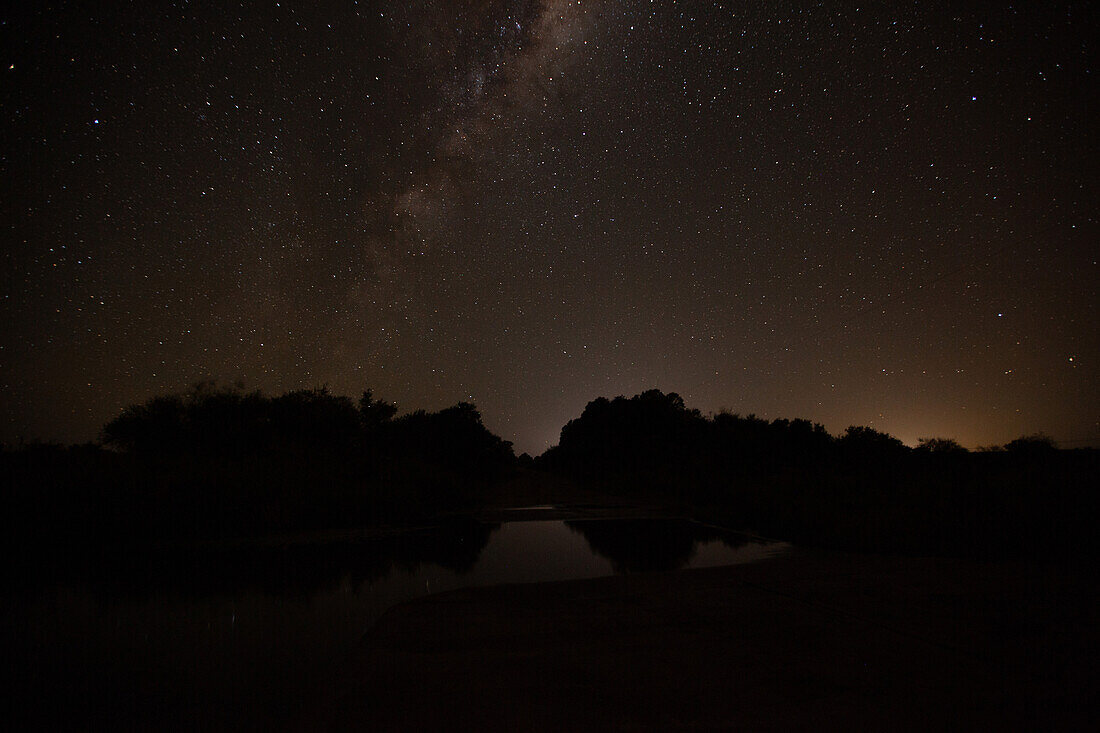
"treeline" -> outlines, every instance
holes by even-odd
[[[686,406],[679,395],[652,390],[630,398],[596,399],[562,429],[560,443],[539,458],[536,465],[608,493],[670,504],[694,515],[790,540],[853,549],[943,553],[982,556],[1092,556],[1097,548],[1092,525],[1100,507],[1094,487],[1100,456],[1096,450],[1061,451],[1044,436],[1027,436],[998,447],[969,452],[952,439],[928,438],[912,449],[890,435],[865,427],[849,427],[840,437],[829,434],[822,425],[803,420],[773,420],[723,413],[708,417]]]
[[[396,407],[365,391],[356,402],[320,388],[273,396],[203,383],[182,394],[156,397],[128,408],[103,428],[100,445],[77,446],[35,445],[2,453],[4,513],[11,523],[9,538],[43,532],[77,537],[145,539],[208,538],[413,521],[476,504],[479,492],[502,476],[515,463],[511,445],[486,429],[475,406],[463,402],[437,412],[417,411],[398,417]]]
[[[128,408],[104,427],[100,443],[81,446],[34,445],[0,451],[0,506],[12,548],[62,539],[103,549],[166,540],[238,537],[384,524],[407,525],[477,507],[497,481],[531,467],[531,459],[516,460],[510,444],[486,429],[475,406],[463,402],[437,412],[417,411],[398,417],[396,407],[364,391],[357,401],[319,388],[276,396],[200,383],[184,394],[159,396]],[[1100,515],[1094,484],[1100,461],[1097,450],[1060,450],[1043,436],[1024,437],[995,448],[971,453],[949,438],[928,438],[912,449],[890,435],[865,427],[850,427],[839,437],[806,420],[771,420],[725,413],[705,417],[675,394],[651,390],[630,398],[596,399],[562,429],[559,443],[534,461],[533,468],[564,476],[593,489],[782,539],[856,549],[1004,556],[1094,556],[1093,518]]]

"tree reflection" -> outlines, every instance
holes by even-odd
[[[617,574],[680,569],[686,565],[695,557],[699,544],[719,540],[732,550],[745,544],[747,540],[711,529],[687,520],[657,519],[621,519],[608,520],[567,521],[566,526],[584,537],[593,552],[609,560]]]
[[[243,544],[229,548],[181,545],[145,551],[100,555],[45,552],[38,558],[24,558],[19,575],[7,588],[8,593],[63,583],[86,586],[94,592],[112,596],[143,596],[155,593],[177,594],[188,597],[205,597],[251,589],[281,597],[306,597],[342,587],[354,588],[378,582],[397,572],[414,573],[428,563],[463,575],[473,567],[499,524],[487,524],[468,519],[455,519],[442,524],[385,537],[336,541],[299,541],[281,544]]]

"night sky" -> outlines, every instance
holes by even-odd
[[[355,397],[367,386],[405,411],[474,401],[489,428],[525,451],[542,452],[590,399],[657,389],[679,392],[691,407],[822,421],[833,433],[855,423],[887,431],[910,443],[936,434],[974,448],[1042,430],[1066,447],[1100,444],[1098,229],[1097,95],[1090,37],[1099,20],[1092,4],[1033,3],[976,9],[976,3],[838,4],[512,0],[437,2],[38,4],[0,15],[0,119],[3,231],[0,307],[0,439],[88,440],[125,406],[208,378],[274,393],[321,386]]]

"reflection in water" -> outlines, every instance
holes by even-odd
[[[499,525],[458,518],[439,525],[398,534],[355,541],[320,541],[279,544],[267,543],[244,543],[230,547],[168,547],[94,557],[84,555],[42,560],[25,556],[16,569],[18,579],[7,588],[6,594],[32,592],[61,584],[86,588],[96,595],[142,597],[159,592],[201,598],[252,590],[277,597],[304,597],[337,589],[377,583],[397,572],[416,574],[427,563],[461,575],[470,571]]]
[[[700,544],[718,541],[733,551],[749,542],[743,536],[720,532],[686,520],[662,519],[620,519],[622,520],[566,521],[566,526],[584,536],[593,552],[608,559],[616,573],[673,570],[683,568],[695,557]]]
[[[445,526],[371,541],[318,542],[279,547],[245,546],[218,550],[141,553],[107,564],[76,558],[62,575],[44,572],[28,586],[29,566],[23,568],[24,583],[8,587],[0,612],[0,640],[10,669],[21,671],[19,680],[6,691],[17,702],[15,729],[82,729],[262,730],[293,717],[309,705],[333,668],[378,617],[395,604],[430,593],[468,586],[595,577],[617,572],[750,562],[773,554],[776,547],[730,539],[687,522],[652,520],[530,521],[491,525],[456,520]]]

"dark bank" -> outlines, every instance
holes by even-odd
[[[997,450],[970,453],[948,439],[927,440],[913,450],[887,435],[856,426],[837,437],[806,421],[702,414],[656,389],[631,398],[597,399],[563,429],[559,445],[536,459],[515,458],[509,445],[485,429],[473,404],[402,416],[367,390],[357,403],[319,389],[273,397],[201,384],[190,392],[133,406],[105,427],[101,446],[25,446],[2,453],[10,576],[4,590],[5,649],[16,678],[8,717],[22,729],[150,727],[241,729],[361,725],[446,727],[446,710],[464,710],[479,727],[648,727],[809,725],[822,710],[851,723],[902,723],[919,706],[906,686],[929,687],[922,705],[932,721],[954,709],[968,722],[1082,722],[1094,715],[1084,692],[1095,677],[1086,661],[1096,648],[1093,581],[1096,451],[1059,449],[1040,437],[1022,438]],[[745,677],[753,699],[727,693]],[[854,657],[880,664],[879,672],[860,671]]]

